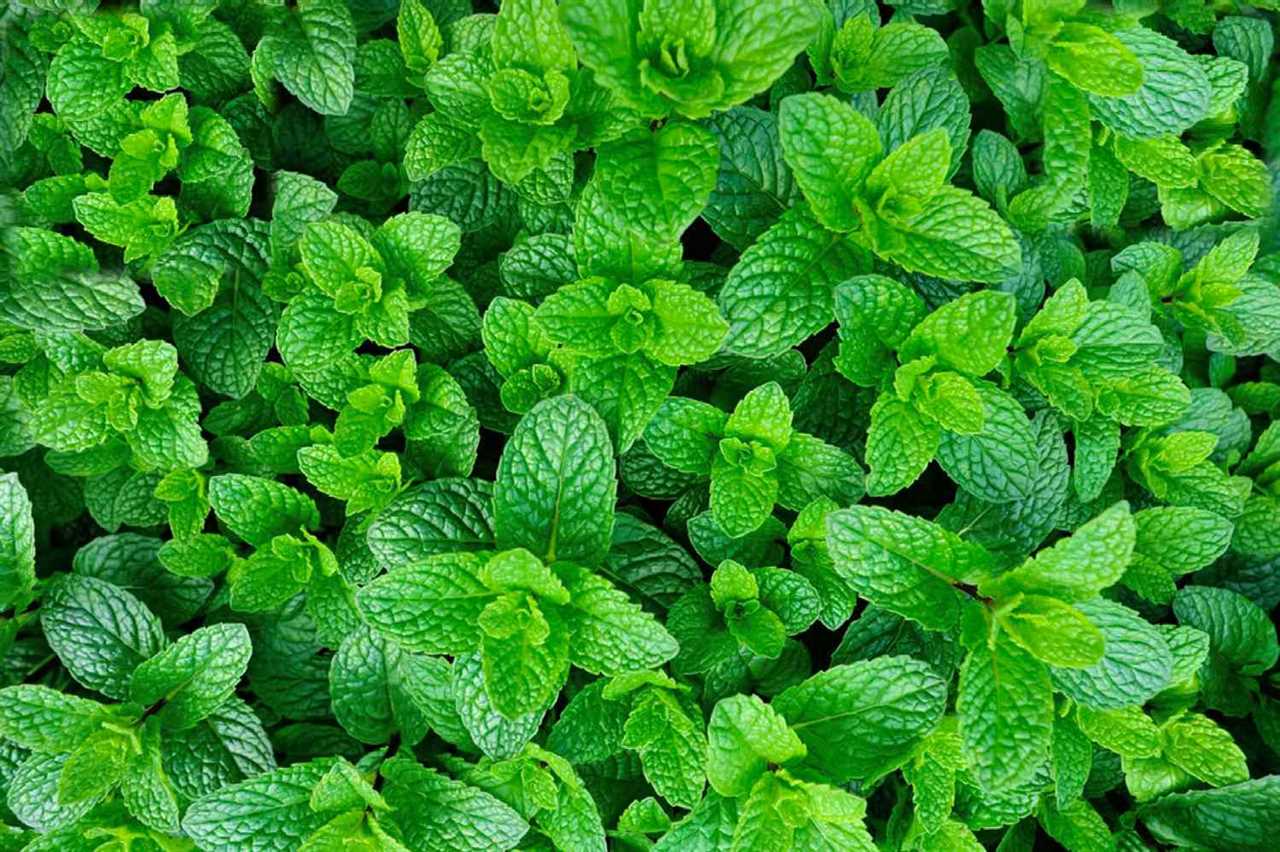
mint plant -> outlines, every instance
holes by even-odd
[[[662,462],[679,471],[710,478],[710,506],[713,519],[722,531],[734,539],[757,530],[770,516],[775,504],[798,510],[819,495],[855,501],[861,490],[862,470],[855,460],[822,440],[793,430],[791,407],[779,384],[771,382],[754,389],[741,399],[731,414],[699,401],[673,397],[663,404],[645,432],[646,447]]]
[[[826,852],[1270,850],[1280,817],[1280,574],[1280,240],[1273,189],[1280,146],[1274,3],[863,0],[297,0],[10,0],[0,22],[0,846],[12,850]]]

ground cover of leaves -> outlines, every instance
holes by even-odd
[[[1280,653],[1273,616],[1280,597],[1280,223],[1272,192],[1280,155],[1274,0],[891,0],[298,0],[8,0],[0,25],[0,851],[737,852],[1274,850],[1280,818]]]

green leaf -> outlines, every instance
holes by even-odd
[[[1093,745],[1070,716],[1056,716],[1054,720],[1051,762],[1054,778],[1055,795],[1054,800],[1056,806],[1067,808],[1082,797],[1093,763]]]
[[[943,430],[937,450],[938,465],[964,490],[981,500],[993,503],[1010,503],[1028,497],[1035,477],[1035,438],[1025,414],[1014,399],[991,384],[979,382],[975,385],[984,407],[982,428],[975,435]]]
[[[524,547],[551,561],[563,559],[591,565],[599,562],[607,552],[612,529],[616,476],[605,424],[588,405],[571,395],[538,403],[522,420],[503,451],[494,492],[494,528],[499,548]]]
[[[1136,174],[1160,186],[1182,188],[1195,186],[1199,178],[1199,165],[1192,152],[1175,137],[1170,135],[1143,139],[1117,136],[1114,143],[1116,156],[1125,167]]]
[[[376,516],[366,534],[369,549],[380,566],[390,571],[409,565],[436,554],[493,549],[492,484],[478,479],[444,478],[424,483],[405,490]]]
[[[985,406],[977,385],[959,374],[950,372],[939,372],[926,377],[918,384],[919,392],[913,401],[922,415],[935,421],[945,431],[958,434],[971,435],[980,433],[985,425]]]
[[[180,200],[184,206],[208,220],[230,217],[242,217],[247,214],[252,197],[254,164],[249,152],[241,143],[232,124],[211,109],[196,106],[191,112],[192,143],[183,153],[178,169],[182,185]]]
[[[1056,597],[1070,601],[1087,601],[1119,580],[1123,575],[1133,553],[1136,527],[1127,503],[1122,501],[1110,507],[1077,529],[1071,536],[1040,552],[1018,567],[983,587],[989,594],[1005,594],[1017,590]]]
[[[1161,633],[1131,610],[1119,604],[1100,598],[1077,605],[1078,609],[1098,628],[1104,639],[1104,652],[1101,660],[1090,667],[1072,669],[1056,667],[1052,671],[1055,687],[1083,706],[1100,709],[1113,709],[1133,704],[1141,705],[1169,685],[1171,680],[1173,659],[1166,642]]]
[[[731,326],[724,348],[747,357],[762,358],[782,353],[832,322],[833,314],[832,288],[849,277],[867,271],[866,254],[844,236],[827,230],[805,208],[792,208],[747,249],[731,271],[719,295],[720,310]]]
[[[466,733],[486,755],[496,760],[510,758],[518,754],[538,731],[546,709],[542,708],[509,720],[497,712],[487,692],[482,658],[479,652],[456,657],[452,671],[452,691],[455,710]]]
[[[835,291],[835,314],[840,326],[840,348],[835,360],[836,369],[853,383],[866,387],[879,387],[884,377],[896,368],[897,362],[894,352],[926,313],[924,302],[912,289],[892,279],[879,275],[861,275],[839,284]]]
[[[879,606],[932,629],[946,629],[956,624],[960,617],[961,597],[954,585],[959,582],[972,582],[994,569],[996,559],[983,549],[926,520],[880,507],[856,506],[831,513],[827,520],[828,544],[835,569],[857,593]]]
[[[571,633],[570,658],[574,665],[594,673],[609,675],[657,667],[674,657],[679,648],[676,642],[652,615],[644,611],[623,592],[601,577],[569,562],[557,563],[556,571],[568,590],[572,601],[568,621]]]
[[[786,448],[778,458],[777,472],[779,489],[777,500],[778,504],[797,511],[819,497],[828,497],[843,505],[857,502],[863,495],[863,471],[854,458],[836,447],[810,435],[792,431]]]
[[[1264,849],[1270,844],[1269,833],[1280,810],[1280,777],[1269,776],[1214,790],[1202,790],[1170,794],[1143,806],[1139,812],[1139,819],[1162,841],[1181,845],[1213,848]]]
[[[632,707],[623,727],[621,745],[638,752],[645,777],[659,794],[673,805],[693,808],[701,801],[706,781],[707,740],[702,728],[701,717],[690,718],[685,707],[669,692],[655,689],[644,692]]]
[[[512,720],[546,709],[555,699],[567,678],[570,661],[570,631],[555,612],[545,614],[532,595],[508,594],[494,600],[481,615],[480,621],[483,632],[481,647],[486,692],[495,710],[506,719]]]
[[[81,35],[70,39],[60,47],[49,66],[48,97],[56,112],[66,120],[91,119],[105,112],[133,87],[133,82],[126,76],[124,64],[108,60],[99,46]]]
[[[1072,429],[1076,442],[1075,465],[1072,471],[1072,480],[1075,494],[1083,500],[1093,500],[1098,498],[1112,473],[1120,447],[1120,426],[1098,416],[1082,423],[1076,423]]]
[[[130,679],[129,698],[145,707],[163,701],[159,716],[166,727],[178,729],[190,728],[216,710],[231,697],[246,669],[252,649],[247,628],[238,624],[220,624],[197,629],[138,666]]]
[[[0,475],[0,505],[4,506],[0,513],[0,607],[7,608],[14,605],[31,592],[36,579],[35,570],[35,556],[36,550],[31,500],[15,472]]]
[[[1093,114],[1102,124],[1118,134],[1135,138],[1148,138],[1170,134],[1179,134],[1208,113],[1211,90],[1209,80],[1200,64],[1171,40],[1151,30],[1141,27],[1114,32],[1111,36],[1136,57],[1142,67],[1141,86],[1132,94],[1119,97],[1091,94],[1089,99]]]
[[[1263,495],[1253,495],[1246,500],[1242,515],[1236,519],[1231,545],[1238,552],[1265,558],[1270,558],[1280,553],[1280,540],[1276,538],[1277,519],[1280,514],[1280,503],[1274,498]]]
[[[0,313],[6,321],[24,328],[63,331],[97,330],[128,320],[142,312],[144,305],[137,286],[126,274],[102,273],[92,251],[82,243],[51,231],[27,227],[14,227],[7,231],[4,246],[9,262],[6,267],[12,279],[0,291]]]
[[[755,696],[738,695],[718,701],[712,712],[708,727],[707,777],[715,791],[726,796],[743,796],[765,772],[768,764],[785,764],[804,757],[807,748],[778,712]]]
[[[817,16],[812,6],[800,0],[782,0],[778,3],[761,0],[736,0],[718,15],[715,43],[711,55],[717,69],[725,80],[722,108],[742,102],[763,91],[788,68],[816,34]],[[769,27],[771,21],[788,20],[787,27]]]
[[[390,274],[403,279],[411,290],[426,289],[452,264],[460,245],[461,231],[455,223],[439,215],[411,212],[394,216],[388,219],[373,233],[371,241]]]
[[[716,185],[701,216],[720,237],[738,249],[747,249],[800,195],[784,158],[775,115],[747,105],[712,116],[706,125],[718,138],[720,149],[720,166]]]
[[[646,353],[662,363],[671,366],[695,364],[709,359],[717,353],[728,330],[728,323],[722,318],[714,301],[688,285],[660,280],[654,282],[653,315],[658,319],[658,326],[645,349]]]
[[[384,640],[367,628],[358,628],[344,639],[334,655],[329,674],[329,684],[334,717],[347,732],[360,741],[374,744],[386,742],[397,732],[405,744],[417,743],[428,729],[427,698],[423,693],[426,680],[423,669],[430,666],[428,659],[407,653],[398,644]]]
[[[925,198],[944,184],[951,165],[951,149],[946,131],[941,128],[933,128],[906,141],[876,165],[867,177],[865,190],[868,196],[880,199],[881,204],[894,195],[910,198]]]
[[[943,716],[946,700],[946,685],[926,664],[904,657],[885,657],[833,667],[783,691],[773,702],[774,709],[782,715],[807,748],[805,763],[839,784],[874,777],[898,765]],[[832,744],[855,739],[862,745],[856,752],[833,748]]]
[[[724,435],[746,441],[758,441],[778,451],[786,449],[791,433],[792,412],[789,401],[781,386],[775,382],[769,382],[750,391],[739,401],[725,424]]]
[[[1179,622],[1199,629],[1208,634],[1214,653],[1221,656],[1231,667],[1245,674],[1258,675],[1274,666],[1280,652],[1275,630],[1261,608],[1239,593],[1227,589],[1196,585],[1180,589],[1174,599],[1174,612]]]
[[[500,375],[508,377],[522,369],[544,362],[554,347],[554,343],[541,322],[534,319],[535,309],[526,302],[499,296],[491,303],[484,316],[482,330],[486,356]]]
[[[89,233],[102,242],[124,248],[125,262],[161,254],[177,235],[179,230],[177,208],[172,198],[149,196],[124,204],[117,203],[109,194],[95,192],[82,195],[76,198],[73,204],[77,220]]]
[[[998,615],[1001,628],[1015,642],[1038,659],[1050,665],[1067,668],[1086,668],[1099,662],[1103,657],[1105,641],[1102,633],[1077,609],[1055,598],[1032,595],[1023,598],[1008,611]]]
[[[255,51],[253,61],[255,68],[262,65],[308,108],[325,115],[343,115],[348,111],[354,95],[356,34],[350,11],[342,0],[302,0],[284,28],[264,37]]]
[[[253,389],[274,340],[278,311],[257,286],[267,269],[267,253],[262,229],[223,219],[184,234],[153,266],[153,277],[162,293],[185,315],[174,317],[174,341],[187,373],[197,382],[230,397],[241,398]],[[193,277],[203,278],[199,292],[188,291]]]
[[[1150,599],[1168,602],[1172,600],[1174,579],[1212,563],[1225,552],[1232,539],[1232,525],[1230,521],[1206,510],[1190,507],[1163,506],[1146,509],[1134,514],[1136,536],[1132,563],[1122,578],[1124,583]]]
[[[558,16],[555,4],[547,0],[513,0],[503,5],[495,22],[491,44],[494,62],[499,66],[516,65],[542,69],[572,67],[576,59],[568,33]]]
[[[62,803],[59,799],[59,783],[62,771],[69,759],[69,755],[33,755],[24,759],[13,769],[6,803],[21,822],[37,830],[53,834],[59,829],[72,825],[81,819],[99,803],[99,798],[91,797],[72,803]]]
[[[336,561],[331,551],[313,537],[305,535],[301,538],[285,535],[277,536],[246,560],[236,562],[229,571],[227,578],[230,584],[230,604],[233,609],[245,613],[270,612],[280,608],[301,591],[315,575],[332,575],[337,569]]]
[[[658,363],[646,355],[638,354],[618,354],[601,358],[586,358],[576,364],[570,378],[569,387],[573,394],[590,405],[602,419],[619,452],[627,451],[640,436],[675,384],[675,368]]]
[[[866,491],[873,496],[894,494],[915,482],[937,453],[941,438],[941,431],[936,423],[921,416],[911,404],[887,394],[877,400],[871,411],[871,420],[867,435],[866,458],[869,469]]]
[[[886,151],[892,151],[908,141],[934,128],[944,128],[949,138],[953,173],[967,145],[970,121],[968,98],[953,69],[940,65],[921,69],[902,80],[885,98],[882,106],[875,119]]]
[[[655,132],[640,131],[601,146],[598,152],[595,178],[602,201],[618,214],[629,227],[658,239],[675,237],[687,228],[706,204],[715,183],[719,162],[718,148],[714,136],[700,126],[672,121]]]
[[[107,707],[95,701],[65,694],[45,686],[24,684],[0,688],[0,734],[23,748],[39,753],[66,753],[99,728],[108,715]]]
[[[289,254],[310,223],[321,220],[332,212],[338,199],[337,194],[321,181],[307,175],[292,171],[282,170],[275,173],[275,193],[272,206],[271,231],[272,254]]]
[[[172,834],[180,831],[180,808],[177,791],[167,775],[163,762],[160,728],[153,723],[143,727],[140,753],[133,754],[120,783],[120,795],[127,810],[143,824],[155,830]]]
[[[1127,758],[1155,757],[1161,752],[1160,730],[1150,718],[1138,707],[1127,707],[1108,710],[1099,710],[1080,705],[1078,709],[1078,718],[1081,730],[1092,740],[1107,749]]]
[[[111,584],[95,578],[73,574],[60,576],[46,594],[41,620],[45,638],[71,674],[81,684],[113,698],[123,699],[128,695],[130,678],[138,665],[161,650],[166,642],[159,619],[134,596]]]
[[[726,439],[721,445],[721,451],[712,461],[710,507],[716,524],[731,538],[737,538],[748,534],[759,528],[770,516],[778,495],[778,479],[772,469],[761,472],[739,463],[739,455],[746,452],[752,459],[747,465],[773,466],[772,451],[766,447],[753,449],[739,439]],[[732,461],[725,456],[726,448],[735,457]]]
[[[1051,744],[1053,721],[1053,700],[1048,668],[1017,645],[997,639],[992,643],[984,643],[972,650],[961,668],[957,708],[964,747],[974,779],[986,790],[996,791],[1025,782],[1047,761]]]
[[[1053,38],[1045,59],[1050,68],[1084,91],[1107,97],[1121,97],[1135,93],[1144,82],[1143,67],[1135,53],[1114,35],[1093,24],[1065,22]]]
[[[396,758],[383,765],[381,772],[387,781],[382,793],[393,812],[392,819],[410,848],[443,852],[450,850],[507,850],[515,847],[528,830],[528,825],[519,813],[493,796],[477,788],[466,785],[406,758]]]
[[[1153,368],[1144,372],[1108,382],[1099,392],[1096,403],[1099,412],[1126,426],[1158,426],[1176,421],[1186,410],[1190,402],[1190,392],[1178,377],[1162,369]]]
[[[1184,771],[1214,786],[1223,786],[1249,780],[1249,772],[1245,756],[1230,734],[1206,716],[1191,714],[1171,721],[1162,727],[1163,752],[1166,758]]]
[[[130,745],[129,738],[117,731],[102,729],[88,736],[69,753],[58,781],[58,801],[63,804],[74,804],[85,800],[94,801],[102,799],[116,786],[124,772],[129,757]]]
[[[783,815],[785,806],[789,804],[794,807],[797,803],[774,775],[766,774],[758,779],[742,802],[737,825],[734,831],[731,849],[736,850],[756,848],[790,848],[793,842],[794,829]]]
[[[1004,356],[1011,339],[1015,320],[1015,301],[1009,294],[995,291],[980,291],[964,295],[932,312],[912,330],[911,334],[898,348],[900,360],[904,363],[928,355],[935,355],[939,364],[974,377],[981,377],[995,369]]]
[[[982,130],[973,138],[972,157],[975,185],[980,195],[998,209],[1004,210],[1008,200],[1025,188],[1027,181],[1026,167],[1016,147],[1008,138],[989,130]]]
[[[327,758],[296,764],[259,775],[251,779],[227,786],[192,803],[182,820],[182,829],[203,848],[230,852],[251,842],[269,850],[293,848],[328,819],[327,815],[311,811],[310,802],[312,789],[331,767],[333,760]]]
[[[478,647],[481,634],[478,622],[480,614],[497,593],[488,589],[481,578],[487,556],[471,553],[452,553],[432,556],[379,577],[360,590],[357,596],[360,609],[371,626],[407,649],[424,653],[460,653]]]
[[[935,190],[922,205],[906,205],[904,210],[893,209],[892,205],[881,210],[870,235],[871,246],[876,253],[908,271],[952,279],[988,282],[999,282],[1017,268],[1021,260],[1021,249],[1005,221],[983,201],[964,190],[949,186],[942,186]]]
[[[1041,809],[1040,820],[1047,834],[1068,848],[1108,848],[1114,843],[1109,826],[1100,814],[1087,802],[1078,799],[1060,807],[1054,803],[1048,803]]]
[[[438,58],[443,46],[443,39],[440,29],[429,8],[420,0],[405,0],[401,5],[396,20],[396,28],[400,49],[412,80],[420,86],[422,78]]]
[[[646,447],[666,465],[682,472],[707,475],[710,471],[729,416],[720,409],[695,400],[674,396],[664,401],[646,428],[644,435]]]
[[[783,101],[778,115],[779,129],[784,156],[816,219],[823,225],[835,231],[844,232],[855,230],[859,224],[856,202],[860,188],[882,151],[880,139],[872,122],[848,104],[828,95],[812,93],[792,96]]]
[[[268,479],[238,474],[222,474],[209,479],[209,500],[214,512],[231,532],[253,545],[260,546],[276,536],[314,527],[319,524],[319,516],[311,498],[286,485]]]
[[[559,756],[536,747],[530,747],[530,753],[539,760],[545,763],[557,785],[555,807],[550,813],[542,812],[536,819],[537,825],[555,845],[560,847],[602,850],[606,849],[605,832],[597,807],[581,778],[569,763]]]
[[[927,26],[904,22],[895,22],[876,28],[867,15],[853,15],[846,19],[832,46],[831,59],[840,89],[855,91],[892,87],[919,70],[944,63],[948,60],[947,46],[937,32]]]
[[[591,181],[584,189],[575,209],[573,243],[579,274],[584,277],[598,275],[622,282],[640,283],[654,277],[672,277],[681,266],[680,243],[673,239],[655,239],[636,230],[619,213],[606,203],[596,183]]]

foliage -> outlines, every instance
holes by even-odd
[[[672,852],[1271,850],[1280,816],[1280,424],[1280,226],[1272,194],[1280,148],[1275,2],[859,0],[9,0],[0,24],[0,849],[119,852],[613,850]]]

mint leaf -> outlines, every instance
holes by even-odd
[[[900,761],[941,718],[945,702],[945,685],[924,663],[899,657],[888,657],[831,668],[779,694],[773,705],[808,748],[806,763],[838,782],[873,776]],[[832,750],[830,743],[853,737],[864,744],[856,755]]]
[[[654,134],[638,133],[602,146],[595,176],[603,201],[618,213],[632,228],[659,238],[672,236],[684,230],[704,207],[715,184],[718,161],[718,153],[714,136],[697,125],[674,122],[665,125]]]
[[[161,651],[166,642],[159,620],[133,595],[107,582],[86,576],[64,575],[49,591],[42,622],[45,639],[80,684],[114,698],[125,698],[129,692],[129,681],[137,665]]]
[[[332,759],[319,759],[278,769],[223,788],[192,803],[182,820],[182,829],[201,845],[210,849],[229,850],[251,841],[272,849],[288,848],[322,825],[328,819],[324,814],[315,812],[310,807],[311,791],[332,765]]]
[[[0,599],[7,608],[30,592],[35,582],[35,552],[34,527],[31,502],[17,475],[11,473],[0,476],[0,498],[5,506],[3,528],[3,548],[0,553]]]
[[[745,794],[763,773],[769,763],[784,764],[805,756],[806,747],[778,712],[755,697],[741,695],[721,700],[713,709],[708,726],[708,751],[707,774],[712,787],[722,795],[736,796]]]
[[[406,648],[426,653],[456,653],[477,647],[480,637],[478,618],[494,593],[488,590],[482,579],[481,571],[486,561],[484,557],[467,553],[437,555],[379,578],[361,590],[358,595],[359,607],[371,625]]]
[[[235,534],[251,544],[260,546],[275,536],[314,526],[320,521],[312,499],[292,488],[268,479],[237,474],[226,474],[209,480],[209,497],[214,513]]]
[[[300,4],[280,30],[263,38],[253,56],[254,74],[267,73],[276,78],[307,107],[325,115],[341,115],[347,112],[354,96],[355,74],[354,67],[356,34],[351,15],[345,4],[331,0],[310,0]]]
[[[997,639],[993,647],[985,644],[971,651],[961,670],[957,707],[965,752],[976,781],[987,790],[1021,783],[1032,776],[1048,759],[1052,734],[1053,702],[1048,668],[1015,644]]]
[[[223,624],[199,629],[185,636],[136,668],[130,680],[129,698],[144,706],[164,700],[159,717],[167,727],[190,728],[217,709],[231,697],[248,664],[251,648],[248,632],[243,625]]]
[[[748,249],[731,271],[719,297],[721,311],[731,324],[725,348],[747,357],[764,357],[779,354],[830,323],[833,317],[832,292],[834,286],[852,275],[866,271],[865,255],[844,236],[825,230],[807,211],[797,208],[783,216]]]
[[[565,559],[592,563],[600,561],[607,551],[613,522],[612,506],[616,482],[610,444],[602,421],[585,403],[570,396],[544,402],[532,409],[515,432],[499,466],[494,495],[494,527],[499,547],[523,546],[550,559]]]
[[[574,637],[569,656],[575,665],[588,671],[606,675],[658,667],[676,654],[679,647],[657,620],[634,604],[625,593],[615,588],[604,579],[569,563],[562,563],[559,573],[572,599],[573,611],[569,617],[569,625]]]
[[[388,804],[397,812],[394,821],[413,848],[436,849],[509,849],[515,847],[528,830],[528,825],[517,812],[484,791],[458,782],[405,758],[398,758],[388,762],[384,769],[388,783],[384,794]],[[483,837],[473,833],[482,826]]]
[[[944,629],[955,624],[960,615],[960,597],[953,585],[958,581],[980,577],[995,566],[995,559],[984,550],[925,520],[879,507],[857,506],[832,513],[827,520],[828,543],[836,570],[857,592],[877,605],[934,629]]]
[[[786,161],[818,220],[832,230],[844,232],[856,229],[858,221],[855,203],[857,188],[867,176],[882,151],[880,138],[872,122],[848,105],[828,96],[811,94],[790,97],[784,101],[779,114],[779,130]]]
[[[19,685],[4,688],[0,693],[0,730],[6,738],[31,751],[42,753],[64,753],[98,729],[108,715],[106,707],[95,701],[64,694],[48,687],[33,685]]]

